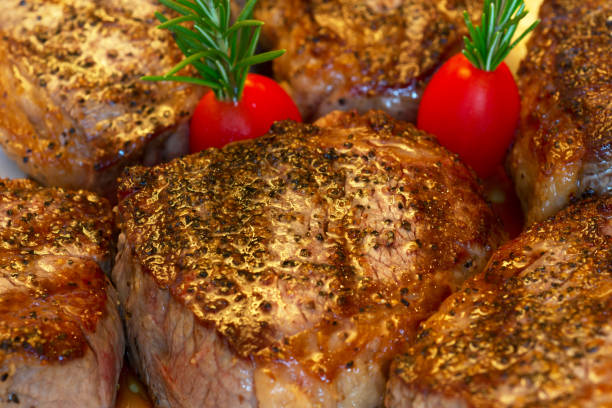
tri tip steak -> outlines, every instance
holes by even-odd
[[[544,222],[538,223],[496,252],[483,272],[466,282],[463,288],[445,301],[438,312],[423,324],[416,341],[407,354],[400,356],[393,364],[386,399],[387,408],[461,408],[510,407],[517,408],[606,407],[612,404],[612,216],[612,197],[608,196],[571,206]]]
[[[117,178],[124,166],[137,163],[151,164],[184,154],[188,151],[188,120],[202,91],[190,85],[171,83],[151,83],[140,80],[142,75],[162,75],[181,59],[181,55],[168,32],[157,29],[154,14],[158,3],[154,0],[1,0],[0,5],[0,85],[0,145],[25,173],[46,185],[88,189],[114,198]]]
[[[123,330],[117,309],[117,295],[103,269],[109,273],[111,258],[112,217],[109,204],[92,193],[40,187],[28,180],[0,180],[0,407],[15,407],[64,408],[69,407],[114,408],[117,381],[123,360],[124,346]]]
[[[540,11],[541,24],[537,27],[528,46],[528,53],[519,70],[519,87],[522,94],[521,122],[516,142],[510,153],[508,163],[529,224],[546,219],[570,203],[584,196],[612,193],[612,85],[612,44],[611,27],[612,3],[608,0],[545,0]]]
[[[260,0],[255,9],[255,17],[264,21],[263,32],[264,45],[273,49],[287,49],[286,55],[273,61],[274,76],[285,84],[306,119],[316,119],[334,110],[357,110],[363,113],[371,109],[381,109],[397,119],[414,121],[422,94],[429,79],[444,61],[461,49],[463,36],[467,34],[462,12],[467,10],[474,19],[478,20],[483,0]],[[234,0],[239,5],[244,0]]]
[[[365,115],[335,112],[313,125],[279,122],[263,137],[205,151],[152,168],[134,167],[126,171],[120,184],[118,209],[121,231],[118,259],[113,274],[125,311],[132,356],[158,407],[380,407],[382,403],[387,367],[393,353],[413,338],[417,325],[468,277],[480,270],[502,237],[498,221],[483,199],[473,174],[453,155],[437,144],[434,137],[376,111]]]

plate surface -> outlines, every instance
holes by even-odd
[[[5,155],[4,151],[0,147],[0,178],[16,178],[25,177],[25,174],[21,171],[19,169],[15,163]]]

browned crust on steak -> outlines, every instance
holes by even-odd
[[[125,165],[145,162],[149,156],[156,161],[187,152],[187,121],[203,89],[186,84],[145,82],[139,78],[144,75],[161,75],[181,59],[181,55],[168,33],[157,29],[154,14],[156,1],[146,0],[128,2],[124,0],[96,1],[66,0],[4,0],[0,6],[0,52],[3,56],[0,62],[0,144],[23,171],[43,184],[73,188],[84,188],[114,197],[117,176]],[[179,146],[165,146],[166,140],[176,134],[180,134]],[[160,154],[152,154],[152,150],[167,150]]]
[[[95,194],[84,191],[71,191],[58,188],[44,188],[29,180],[19,179],[12,180],[0,179],[0,240],[3,250],[31,255],[31,251],[44,249],[45,253],[57,255],[77,255],[89,257],[102,266],[105,271],[110,271],[111,239],[114,227],[109,203]]]
[[[467,281],[462,290],[448,298],[437,313],[423,324],[414,346],[394,363],[386,401],[388,407],[608,407],[612,399],[612,268],[612,196],[573,205],[545,222],[536,224],[517,238],[501,247],[492,257],[484,272]]]
[[[148,386],[148,390],[156,407],[187,407],[218,408],[222,407],[241,408],[258,407],[253,388],[253,361],[237,357],[220,334],[201,325],[197,318],[166,290],[160,289],[151,274],[144,273],[132,257],[132,251],[126,244],[125,238],[122,233],[119,238],[117,259],[113,272],[113,279],[117,286],[122,307],[125,311],[126,327],[130,361],[137,368],[141,378]]]
[[[117,383],[123,362],[124,342],[122,323],[117,312],[117,298],[115,290],[109,283],[106,290],[108,298],[101,318],[92,333],[83,328],[88,346],[81,357],[67,359],[60,363],[43,362],[35,358],[26,358],[22,355],[11,354],[0,367],[0,407],[34,407],[57,408],[73,407],[92,408],[114,408]],[[17,400],[20,405],[16,405]]]
[[[411,336],[417,324],[435,309],[439,303],[467,277],[481,268],[492,248],[502,239],[498,222],[481,197],[474,176],[457,158],[438,145],[433,137],[378,111],[363,116],[336,112],[314,126],[285,122],[276,123],[267,136],[205,151],[150,169],[139,167],[129,168],[121,180],[119,205],[120,225],[135,263],[206,326],[216,329],[240,357],[253,357],[265,363],[294,359],[319,379],[330,381],[351,359],[351,355],[377,337],[381,342],[378,357],[383,357]],[[334,338],[352,331],[355,335],[334,345]],[[323,359],[313,357],[311,346],[323,350]]]
[[[20,352],[44,361],[61,362],[82,357],[88,348],[85,334],[82,329],[93,332],[99,320],[105,317],[107,299],[106,292],[107,283],[104,274],[95,262],[74,257],[36,256],[20,255],[13,253],[3,253],[0,257],[0,267],[3,279],[7,279],[17,286],[16,290],[3,291],[0,301],[0,364],[4,363],[5,356]],[[55,272],[52,277],[38,277],[31,273],[37,268],[52,268]]]
[[[110,269],[111,243],[114,227],[109,203],[93,193],[41,187],[29,180],[0,180],[0,406],[18,403],[24,406],[59,407],[73,406],[86,407],[112,407],[123,356],[124,345],[123,332],[117,309],[116,292],[103,272]]]
[[[91,193],[66,191],[39,187],[28,180],[0,180],[0,277],[15,288],[4,290],[0,302],[0,364],[8,354],[23,353],[42,360],[65,361],[82,356],[87,347],[85,335],[81,328],[93,332],[99,320],[103,318],[107,300],[106,291],[107,281],[99,264],[108,267],[110,260],[110,244],[113,231],[110,207],[107,202]]]
[[[612,192],[612,51],[611,21],[612,3],[606,0],[548,0],[543,3],[540,14],[542,21],[529,43],[527,56],[519,70],[519,86],[522,96],[521,122],[516,142],[510,154],[508,163],[526,214],[527,224],[545,219],[584,194],[603,194]]]
[[[274,61],[274,72],[278,80],[285,82],[305,118],[317,118],[336,109],[346,110],[355,109],[363,113],[371,109],[381,109],[398,119],[415,121],[418,104],[426,83],[439,65],[460,49],[462,36],[467,33],[461,12],[468,10],[473,18],[477,18],[482,2],[478,0],[372,0],[365,1],[347,0],[289,0],[285,1],[261,0],[255,11],[256,17],[265,21],[264,37],[270,47],[286,49],[288,53]]]

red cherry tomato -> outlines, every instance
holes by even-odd
[[[503,63],[492,73],[474,67],[463,54],[457,54],[448,61],[436,72],[425,90],[419,109],[417,123],[417,127],[437,136],[440,143],[457,154],[482,177],[488,177],[501,162],[515,132],[519,117],[520,99],[516,83],[508,67]]]
[[[248,74],[246,80],[242,98],[238,103],[218,101],[212,91],[205,94],[196,107],[190,125],[190,149],[192,153],[211,147],[222,147],[228,143],[235,141],[264,135],[275,121],[290,119],[301,122],[301,116],[297,107],[289,95],[272,79],[256,74]]]

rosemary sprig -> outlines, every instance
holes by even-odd
[[[512,43],[512,39],[517,29],[520,20],[528,14],[523,0],[485,0],[484,9],[480,26],[474,27],[467,12],[464,12],[464,17],[469,33],[469,38],[464,36],[465,47],[463,53],[477,68],[488,71],[494,71],[516,45],[530,32],[538,25],[539,19],[528,28]]]
[[[244,85],[250,66],[269,61],[282,55],[286,50],[279,50],[255,54],[263,22],[252,19],[253,10],[257,0],[249,0],[233,24],[230,24],[230,0],[159,0],[160,3],[179,14],[177,18],[169,19],[159,12],[155,15],[161,23],[158,28],[171,31],[178,46],[186,57],[163,76],[144,76],[142,80],[155,81],[175,81],[193,83],[211,88],[218,100],[238,102],[241,98]],[[199,77],[188,77],[177,74],[190,64],[198,71]]]

